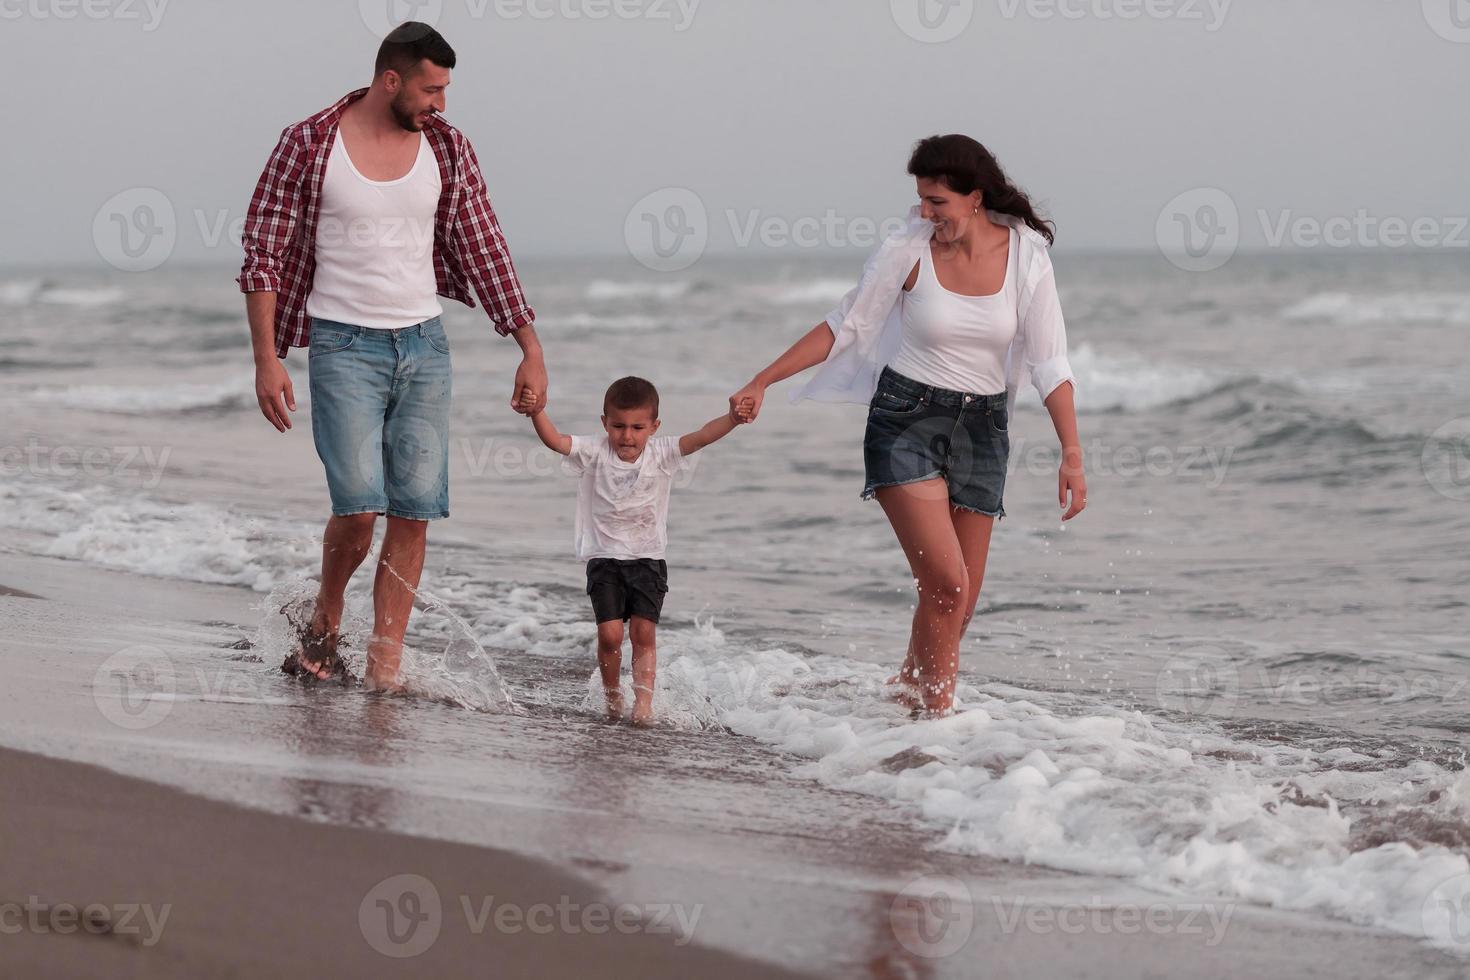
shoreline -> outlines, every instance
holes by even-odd
[[[1184,959],[1201,978],[1271,975],[1458,977],[1465,961],[1410,938],[1320,917],[1228,902],[1187,901],[1120,882],[934,849],[943,832],[919,826],[889,803],[828,789],[790,772],[793,762],[737,735],[628,732],[536,707],[512,716],[314,691],[287,682],[227,642],[259,619],[260,594],[0,551],[0,584],[38,598],[0,594],[0,665],[12,682],[0,697],[0,777],[8,792],[0,810],[0,902],[171,904],[160,943],[74,932],[0,937],[0,972],[21,975],[135,975],[393,973],[399,967],[483,973],[489,956],[510,976],[596,969],[604,975],[778,976],[784,966],[823,975],[926,976],[1083,975],[1118,978],[1167,972]],[[123,730],[97,689],[99,664],[140,643],[174,657],[180,684],[165,720],[141,732]],[[363,907],[399,910],[405,923],[428,908],[427,893],[369,894],[401,874],[429,880],[439,900],[440,933],[425,953],[402,961],[374,950],[359,919]],[[667,931],[622,935],[609,925],[619,903],[634,905]],[[602,933],[566,930],[559,906],[607,907]],[[1128,916],[1153,908],[1173,917],[1168,931],[1128,928]],[[950,909],[963,910],[963,932],[935,946],[933,927],[948,927]],[[678,945],[680,922],[692,926],[693,941]],[[209,675],[196,695],[187,681]]]

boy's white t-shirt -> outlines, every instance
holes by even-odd
[[[571,471],[580,475],[575,531],[577,559],[584,561],[596,558],[633,559],[644,558],[661,559],[666,556],[668,500],[673,482],[687,458],[680,451],[678,437],[651,437],[637,461],[629,463],[619,459],[606,434],[599,436],[572,436],[568,464]]]

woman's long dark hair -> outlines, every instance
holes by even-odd
[[[977,190],[981,193],[983,206],[990,210],[1014,216],[1046,238],[1049,245],[1055,242],[1054,223],[1038,216],[1027,194],[1009,181],[993,154],[972,138],[959,134],[933,136],[920,140],[915,146],[908,165],[908,173],[918,178],[940,180],[955,193],[967,195]]]

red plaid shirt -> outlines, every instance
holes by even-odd
[[[314,280],[316,233],[327,162],[343,109],[367,93],[365,88],[354,91],[329,108],[284,130],[254,190],[243,232],[245,260],[237,281],[242,292],[271,291],[278,294],[275,316],[275,344],[278,357],[285,358],[290,348],[309,345],[310,320],[305,310]],[[437,156],[442,188],[437,209],[433,258],[438,294],[474,307],[471,289],[478,294],[499,334],[506,335],[536,319],[524,297],[504,237],[490,203],[478,161],[467,138],[435,114],[424,130]]]

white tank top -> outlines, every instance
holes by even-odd
[[[435,220],[442,185],[436,155],[426,136],[421,131],[418,154],[408,174],[390,181],[373,181],[362,176],[353,165],[339,132],[330,152],[323,183],[315,246],[316,269],[305,312],[313,317],[378,329],[399,329],[441,315],[433,263]]]
[[[976,297],[951,292],[939,283],[933,266],[931,248],[924,248],[920,258],[920,268],[914,288],[901,294],[902,333],[900,347],[891,364],[893,370],[922,383],[967,393],[988,394],[1006,392],[1005,357],[1018,329],[1016,271],[1019,242],[1016,230],[1011,228],[1005,276],[1000,290],[992,295]]]

